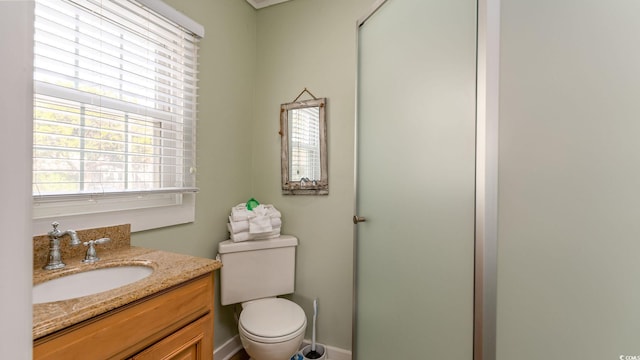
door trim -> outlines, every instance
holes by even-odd
[[[500,0],[477,0],[476,85],[476,147],[475,212],[474,299],[473,340],[473,360],[496,360],[497,272],[498,164],[499,106],[500,4]],[[357,360],[357,306],[358,226],[354,226],[353,241],[353,265],[352,344],[353,359]],[[358,159],[358,88],[359,79],[358,61],[356,61],[355,87],[354,175],[354,188],[353,215],[359,214],[357,207]],[[389,0],[377,0],[366,14],[356,21],[356,60],[359,56],[359,28]]]
[[[476,125],[476,215],[475,248],[474,313],[474,360],[496,360],[497,281],[498,201],[499,89],[500,17],[500,0],[478,0],[477,38]]]

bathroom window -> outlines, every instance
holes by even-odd
[[[198,43],[204,32],[201,26],[157,0],[107,0],[57,1],[35,0],[33,184],[34,220],[46,223],[65,216],[77,217],[98,214],[102,218],[121,212],[134,231],[193,221],[195,184],[195,137]],[[143,210],[150,214],[138,225],[127,212],[135,212],[134,220],[140,218]],[[154,217],[160,224],[152,225]]]

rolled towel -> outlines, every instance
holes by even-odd
[[[234,233],[247,232],[249,231],[249,220],[241,221],[234,221],[230,215],[229,217],[230,233]],[[270,220],[272,228],[273,229],[281,227],[282,222],[281,218],[275,217],[271,217]]]

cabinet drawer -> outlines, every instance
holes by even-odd
[[[212,314],[213,300],[213,282],[212,273],[205,275],[172,288],[111,311],[35,341],[33,355],[33,359],[58,359],[62,360],[81,359],[123,359],[137,353],[188,324],[208,314]]]
[[[190,324],[131,358],[130,360],[203,360],[212,359],[213,353],[212,342],[205,340],[213,338],[213,318],[210,314]]]

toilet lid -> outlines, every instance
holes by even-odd
[[[272,298],[256,301],[248,304],[241,312],[239,322],[243,329],[252,335],[264,338],[270,338],[281,337],[295,332],[306,325],[306,317],[304,311],[296,304],[288,300],[279,298]]]

